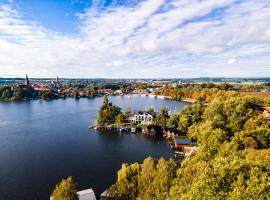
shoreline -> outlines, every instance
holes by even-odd
[[[182,99],[181,101],[189,103],[195,103],[197,101],[194,99]]]

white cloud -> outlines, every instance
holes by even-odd
[[[10,4],[0,3],[0,75],[20,76],[26,72],[32,76],[41,77],[55,76],[57,74],[68,77],[176,77],[209,76],[270,76],[270,56],[270,2],[257,0],[236,1],[232,0],[207,0],[203,1],[195,0],[177,0],[173,1],[159,0],[145,0],[134,6],[121,6],[117,5],[100,9],[98,0],[84,13],[78,14],[80,22],[80,32],[75,35],[66,35],[49,30],[36,22],[24,20],[23,16]]]
[[[231,65],[232,64],[233,64],[238,60],[234,58],[230,59],[226,62]]]

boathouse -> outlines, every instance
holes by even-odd
[[[95,194],[93,190],[91,189],[88,189],[80,191],[77,192],[79,200],[96,200]],[[50,200],[53,200],[52,196],[51,198],[50,196]]]
[[[178,136],[174,138],[175,143],[175,147],[178,148],[188,147],[192,145],[192,142],[188,137],[184,136]]]

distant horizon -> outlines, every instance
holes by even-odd
[[[167,78],[111,78],[97,77],[89,78],[85,77],[87,78],[79,77],[62,77],[58,76],[59,79],[100,79],[115,80],[119,79],[124,80],[151,80],[155,79],[162,80],[181,79],[270,79],[270,76],[262,77],[191,77]],[[31,79],[56,79],[57,76],[53,77],[32,77],[28,75],[28,78]],[[25,75],[24,77],[0,77],[2,79],[25,79]]]

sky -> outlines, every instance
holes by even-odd
[[[180,78],[203,77],[270,77],[270,0],[43,0],[0,0],[0,77],[24,77],[27,72],[29,77],[38,78],[52,77],[75,78]]]

